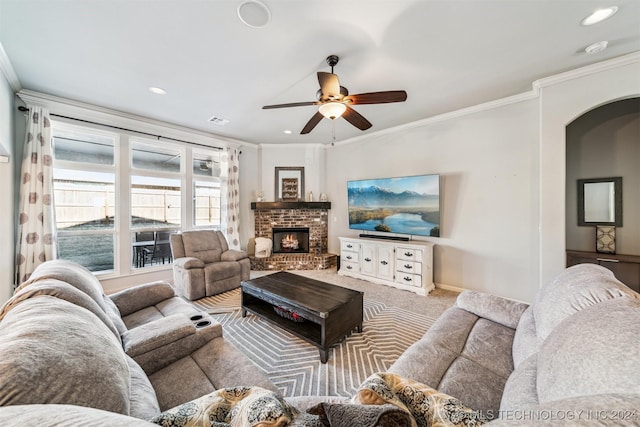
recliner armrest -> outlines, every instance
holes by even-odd
[[[126,352],[137,362],[148,376],[185,357],[189,356],[210,342],[221,337],[223,332],[220,324],[204,313],[201,319],[193,320],[184,314],[175,314],[145,324],[130,330],[122,336],[123,346]]]
[[[196,268],[204,268],[206,264],[201,260],[197,258],[193,257],[185,257],[179,258],[173,261],[174,266],[182,268],[186,270]]]
[[[155,305],[160,302],[176,296],[175,291],[169,282],[165,281],[157,281],[132,287],[113,294],[109,295],[110,299],[115,303],[122,317],[126,316],[143,308]]]
[[[248,256],[247,252],[240,250],[227,250],[221,254],[221,260],[224,261],[239,261],[243,259],[248,258]]]
[[[167,345],[188,336],[196,333],[196,328],[194,324],[186,315],[178,314],[174,314],[142,325],[127,331],[121,337],[124,350],[130,356],[134,358],[137,356]]]
[[[513,329],[516,329],[520,318],[528,306],[527,304],[480,292],[466,290],[459,294],[456,300],[456,306],[478,316],[492,321]]]

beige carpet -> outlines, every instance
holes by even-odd
[[[201,310],[210,312],[223,325],[224,336],[258,365],[286,397],[313,395],[351,396],[357,388],[369,375],[386,370],[409,346],[423,335],[437,317],[455,301],[456,293],[437,290],[430,295],[423,297],[409,292],[337,275],[334,269],[318,271],[290,271],[295,273],[343,286],[364,291],[364,320],[362,333],[354,332],[332,348],[326,365],[319,362],[318,348],[249,313],[244,319],[240,314],[240,293],[238,289],[217,296],[204,298],[192,303]],[[262,272],[253,272],[251,278],[266,274]]]

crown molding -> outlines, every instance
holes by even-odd
[[[157,134],[168,138],[185,139],[191,140],[195,143],[211,146],[213,148],[238,147],[245,146],[245,142],[193,129],[140,116],[56,96],[28,90],[20,90],[17,94],[25,103],[45,107],[53,114],[71,117],[75,119],[97,122],[107,126],[125,127],[135,131]]]
[[[547,77],[534,81],[532,85],[535,91],[539,91],[540,89],[583,77],[594,74],[629,65],[634,64],[640,61],[640,50],[632,53],[582,67],[562,73]]]
[[[370,133],[330,144],[332,146],[338,146],[352,143],[375,137],[391,134],[440,122],[454,119],[505,106],[537,98],[539,93],[536,89],[531,91],[511,96],[449,112],[416,121]]]
[[[23,89],[13,67],[10,60],[7,55],[0,41],[0,70],[4,75],[13,91],[16,93]]]
[[[538,98],[542,88],[554,85],[575,79],[632,64],[640,62],[640,51],[582,67],[566,72],[540,79],[533,82],[531,91],[526,92],[446,113],[413,122],[351,138],[330,144],[330,146],[338,146],[353,143],[374,137],[386,135],[431,124],[458,118],[501,107],[533,99]],[[328,149],[329,145],[325,145]]]

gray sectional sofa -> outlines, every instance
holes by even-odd
[[[640,295],[616,280],[610,271],[596,265],[586,264],[568,268],[543,287],[531,306],[473,291],[462,292],[453,306],[391,366],[388,372],[429,386],[458,399],[495,425],[539,425],[544,424],[595,425],[640,425],[640,333]],[[160,288],[131,290],[109,298],[96,292],[88,299],[65,284],[73,281],[68,275],[52,277],[47,272],[21,289],[0,311],[0,406],[0,425],[75,425],[80,419],[84,425],[145,425],[152,414],[218,387],[247,384],[274,390],[272,385],[219,336],[195,350],[198,333],[213,334],[189,327],[185,319],[193,315],[191,306]],[[345,399],[327,396],[286,399],[302,412],[321,401],[345,404]],[[162,348],[181,339],[191,351],[177,360]],[[164,324],[170,316],[185,316],[174,329]],[[125,338],[139,329],[152,340]],[[140,357],[149,348],[160,356],[146,360]],[[128,347],[139,349],[139,354],[130,358],[124,351]],[[142,296],[126,298],[128,292],[140,292]],[[161,300],[145,305],[143,300]],[[163,343],[156,348],[154,340]]]
[[[257,367],[223,337],[221,325],[205,313],[199,311],[174,293],[173,289],[167,282],[155,282],[131,288],[110,296],[105,295],[99,282],[91,272],[72,262],[58,260],[43,263],[0,310],[0,406],[42,404],[79,405],[147,420],[163,411],[221,388],[250,384],[277,391],[275,387]],[[4,420],[0,425],[8,425]]]

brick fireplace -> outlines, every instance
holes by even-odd
[[[279,253],[275,250],[270,257],[264,258],[251,257],[251,269],[256,270],[309,270],[324,269],[335,267],[337,262],[337,255],[327,253],[328,247],[328,211],[331,206],[330,202],[261,202],[250,204],[255,214],[255,236],[273,239],[274,249],[279,248]],[[282,232],[289,228],[297,241],[299,231],[308,229],[308,247],[304,247],[295,251],[282,250]],[[274,228],[278,234],[274,240]]]

